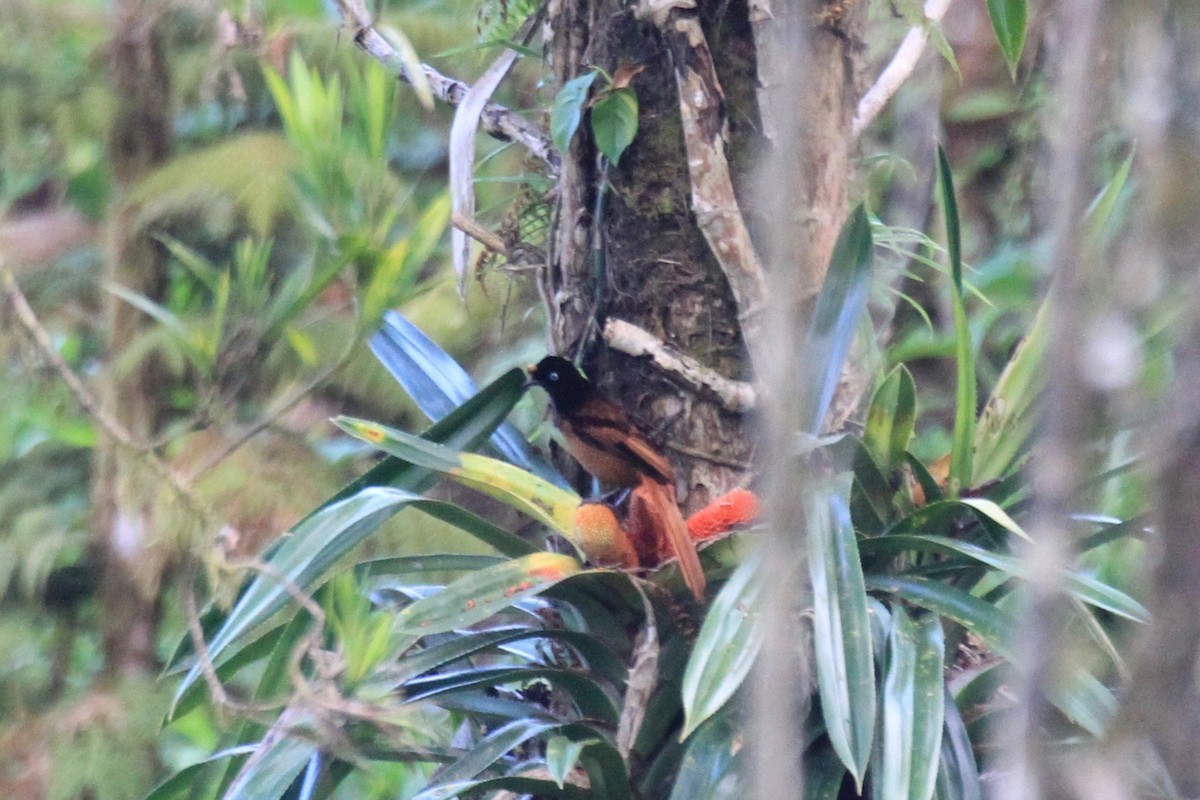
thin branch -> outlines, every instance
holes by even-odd
[[[643,0],[637,11],[639,17],[653,21],[658,26],[670,53],[677,83],[694,211],[698,225],[729,284],[738,310],[738,317],[752,356],[758,352],[767,293],[764,272],[736,198],[725,152],[724,98],[709,48],[697,13],[678,2]]]
[[[649,332],[631,323],[611,317],[605,323],[603,336],[609,347],[635,357],[649,356],[658,368],[676,376],[697,390],[713,395],[726,410],[736,413],[745,413],[755,409],[759,395],[753,384],[732,380],[720,375],[693,358],[675,350]]]
[[[922,24],[913,26],[906,34],[892,59],[879,76],[874,84],[859,101],[852,126],[852,136],[856,138],[860,136],[914,71],[928,41],[930,27],[937,24],[946,13],[953,0],[927,0],[923,9],[924,19]]]
[[[480,118],[480,126],[489,135],[507,141],[517,142],[542,161],[556,174],[561,167],[561,159],[548,137],[534,124],[504,106],[490,102],[485,105]],[[352,28],[355,43],[379,62],[400,80],[413,84],[407,61],[375,28],[372,20],[360,0],[336,0],[345,22]],[[463,82],[444,75],[424,63],[418,64],[433,97],[453,107],[459,106],[467,96],[471,87]]]
[[[214,516],[206,510],[177,473],[148,446],[136,440],[129,430],[109,412],[73,371],[57,351],[48,333],[41,324],[11,272],[0,264],[0,284],[18,322],[36,348],[59,376],[85,414],[97,423],[102,432],[118,445],[138,454],[148,463],[155,474],[170,486],[183,506],[200,520],[209,521]]]

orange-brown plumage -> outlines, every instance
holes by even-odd
[[[697,599],[703,599],[706,580],[695,547],[676,500],[673,468],[632,423],[621,408],[602,394],[567,360],[554,356],[549,356],[528,370],[532,382],[543,387],[551,398],[555,422],[562,434],[565,446],[585,469],[602,483],[610,486],[633,488],[635,499],[645,505],[654,525],[666,539],[681,568],[685,581]]]

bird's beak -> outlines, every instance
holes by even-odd
[[[529,388],[538,385],[536,380],[532,377],[536,369],[536,365],[530,364],[525,367],[525,371],[527,375],[527,379],[522,388]]]

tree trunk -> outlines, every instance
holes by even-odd
[[[108,149],[119,207],[112,224],[104,280],[158,301],[165,295],[166,271],[161,248],[135,227],[136,210],[121,198],[139,179],[169,156],[172,144],[170,82],[162,39],[163,5],[155,0],[120,0],[115,4],[110,59],[111,79],[117,107]],[[161,571],[154,544],[164,538],[154,525],[158,482],[145,465],[143,456],[105,441],[98,455],[94,494],[96,535],[104,566],[101,592],[105,672],[109,677],[155,671],[159,615],[158,584]],[[145,359],[122,373],[109,368],[103,390],[104,404],[137,442],[148,442],[160,429],[164,388],[153,359]],[[107,304],[108,353],[111,366],[152,323],[149,318],[115,296]]]
[[[742,311],[695,211],[677,69],[694,56],[702,68],[710,52],[721,94],[718,112],[699,121],[719,125],[737,203],[752,234],[764,215],[754,209],[754,169],[758,154],[772,143],[764,133],[759,102],[764,25],[774,24],[765,3],[755,3],[755,24],[746,3],[702,4],[699,11],[669,8],[670,23],[655,25],[652,11],[613,0],[551,3],[549,51],[559,86],[596,65],[611,74],[620,66],[644,66],[632,83],[639,99],[639,130],[618,166],[605,170],[584,125],[563,160],[550,261],[542,286],[549,310],[552,350],[580,359],[592,378],[637,418],[678,467],[681,501],[692,511],[726,490],[749,482],[759,443],[750,417],[652,364],[607,347],[601,335],[606,319],[632,322],[719,375],[739,380],[754,380]],[[818,4],[817,9],[794,12],[809,26],[815,80],[803,93],[807,145],[793,175],[794,197],[771,199],[795,210],[795,228],[788,240],[789,259],[803,300],[815,297],[845,213],[852,147],[849,132],[860,81],[860,35],[866,4]],[[675,37],[672,26],[698,12],[705,42]],[[795,349],[798,338],[761,348],[778,357]],[[795,89],[771,94],[775,102],[793,101]]]

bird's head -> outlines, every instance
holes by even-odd
[[[547,356],[537,363],[526,368],[529,379],[525,386],[540,385],[549,395],[556,408],[561,412],[567,411],[575,404],[585,399],[592,390],[591,384],[570,361],[558,356]]]

